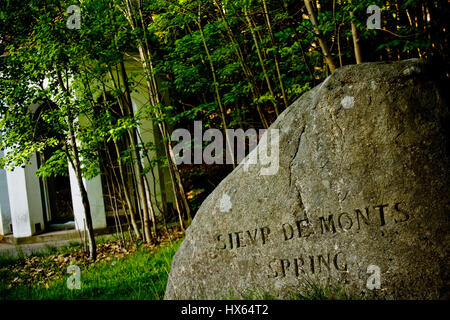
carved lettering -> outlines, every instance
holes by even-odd
[[[250,231],[251,230],[247,230],[246,232],[248,236],[248,237],[250,240],[251,244],[256,244],[256,240],[257,234],[258,229],[256,229],[255,228],[254,233],[253,237]]]
[[[399,204],[401,203],[395,203],[394,206],[395,211],[397,211],[403,218],[401,220],[397,220],[394,216],[394,221],[397,223],[401,222],[405,222],[409,220],[409,215],[405,212],[399,209]]]
[[[339,254],[340,255],[344,256],[345,255],[341,252],[338,252],[334,257],[333,261],[334,263],[335,269],[338,271],[347,271],[347,264],[348,263],[344,262],[343,266],[340,267],[338,261]]]
[[[231,233],[229,234],[228,234],[230,246],[230,249],[233,249],[233,240],[232,233]]]
[[[284,237],[285,242],[287,240],[293,239],[294,231],[291,225],[287,223],[284,223],[282,226]]]
[[[305,256],[309,263],[305,264],[305,260],[303,254],[294,258],[284,258],[271,260],[268,265],[270,270],[268,276],[270,278],[275,278],[279,277],[284,278],[293,276],[298,277],[307,274],[311,275],[325,273],[331,274],[336,271],[341,272],[347,272],[347,264],[345,261],[345,255],[341,252],[336,252],[338,253],[313,254]]]
[[[358,209],[355,210],[356,214],[357,221],[358,225],[358,230],[362,229],[361,228],[361,222],[360,217],[366,225],[369,225],[369,208],[367,207],[365,208],[366,214],[366,216]]]
[[[299,257],[294,259],[295,274],[297,278],[300,274],[301,273],[305,273],[305,271],[303,269],[304,261],[302,257],[303,256],[299,256]]]
[[[330,270],[330,255],[329,253],[325,256],[327,256],[327,260],[322,256],[324,255],[318,255],[318,267],[320,273],[322,270],[322,265],[324,265],[326,267],[329,272]]]
[[[380,226],[384,226],[385,224],[385,217],[384,208],[388,207],[388,204],[381,204],[383,205],[374,206],[374,208],[379,210],[380,220]]]
[[[236,237],[236,248],[242,247],[246,247],[246,245],[241,243],[240,233],[241,234],[243,234],[243,232],[237,232],[235,233]]]
[[[325,231],[329,232],[336,233],[336,230],[333,218],[333,215],[329,215],[328,220],[327,222],[324,217],[320,217],[319,219],[321,224],[322,235]]]
[[[282,277],[285,277],[286,275],[286,273],[290,266],[290,261],[287,259],[280,259],[280,263],[281,267]]]
[[[298,237],[308,237],[312,234],[315,233],[311,230],[310,232],[304,232],[308,227],[310,224],[308,219],[304,219],[302,220],[296,221],[296,224],[298,232]]]
[[[314,256],[309,256],[310,260],[310,265],[311,273],[314,274],[315,270],[314,260]]]
[[[361,230],[364,226],[370,226],[379,216],[379,226],[382,227],[391,219],[396,223],[401,223],[409,220],[410,216],[404,209],[400,208],[400,203],[396,202],[394,205],[384,204],[373,206],[378,214],[370,214],[370,210],[368,206],[363,210],[359,209],[318,217],[312,223],[308,218],[296,220],[295,223],[285,222],[276,228],[272,237],[272,230],[270,226],[257,227],[247,230],[231,232],[214,236],[215,248],[219,250],[233,250],[247,247],[264,245],[273,237],[272,241],[291,241],[294,239],[307,238],[313,235],[322,235],[326,233],[348,232],[352,230]],[[320,263],[326,266],[326,260],[323,256],[320,261],[312,259],[309,267],[313,271],[321,267]],[[296,262],[293,262],[289,265],[293,266]],[[287,263],[283,265],[287,268]],[[302,265],[305,263],[302,259]]]
[[[217,243],[216,248],[220,250],[224,250],[227,249],[231,250],[236,249],[247,247],[249,245],[256,245],[260,244],[264,245],[268,240],[269,235],[271,232],[269,227],[264,227],[260,228],[257,228],[253,230],[240,231],[229,233],[226,235],[216,235],[215,239]],[[227,241],[224,240],[226,237]]]
[[[222,235],[218,235],[217,238],[216,238],[219,243],[219,245],[221,244],[222,246],[218,246],[217,248],[223,250],[227,248],[225,247],[227,247],[225,242],[222,239],[221,241]]]
[[[352,228],[353,224],[353,221],[348,213],[344,212],[338,216],[338,226],[344,231],[348,231]]]
[[[277,261],[275,258],[274,260],[273,260],[269,263],[269,267],[272,272],[272,274],[269,274],[269,278],[274,278],[278,277],[278,273],[276,269],[277,268],[271,265],[278,262]]]
[[[270,234],[270,229],[268,227],[264,227],[260,229],[261,231],[262,244],[265,244],[269,234]]]

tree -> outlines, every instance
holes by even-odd
[[[55,3],[52,9],[42,7],[40,1],[32,1],[29,6],[28,17],[20,17],[34,22],[28,25],[22,25],[22,34],[9,33],[7,41],[7,54],[2,58],[1,83],[1,93],[0,100],[3,105],[1,117],[2,144],[1,148],[11,150],[2,160],[2,166],[15,166],[25,164],[34,152],[42,152],[48,147],[54,147],[55,153],[60,156],[62,150],[75,171],[82,199],[89,242],[90,259],[96,260],[96,247],[89,201],[82,177],[93,173],[84,171],[82,167],[82,157],[77,140],[80,127],[76,120],[82,116],[89,116],[90,110],[85,104],[84,97],[75,96],[70,87],[69,83],[79,77],[76,55],[76,49],[71,45],[76,41],[66,26],[63,16],[65,9],[60,7],[60,3]],[[35,115],[29,108],[34,105],[42,106]],[[37,15],[40,20],[33,20]],[[11,9],[7,6],[5,10]]]

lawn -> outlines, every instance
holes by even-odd
[[[57,252],[50,252],[46,255],[30,257],[22,257],[15,259],[4,257],[0,259],[0,300],[21,299],[140,299],[148,300],[163,299],[172,259],[182,240],[165,243],[153,249],[143,245],[137,246],[132,250],[118,249],[115,242],[106,242],[99,245],[101,253],[111,247],[120,254],[100,254],[101,259],[94,263],[87,263],[77,258],[72,258],[79,248],[66,248]],[[81,271],[80,284],[80,289],[69,289],[66,282],[70,276],[67,272],[67,267],[72,264],[79,265]]]

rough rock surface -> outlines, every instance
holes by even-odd
[[[174,258],[166,292],[165,299],[245,298],[266,293],[279,298],[290,298],[295,293],[305,293],[311,284],[332,285],[353,294],[369,298],[448,298],[449,250],[449,173],[448,140],[444,122],[448,120],[448,106],[438,85],[423,62],[415,59],[392,63],[371,63],[348,66],[337,70],[321,84],[305,94],[280,115],[270,129],[280,129],[279,156],[279,171],[274,175],[261,175],[261,165],[250,165],[247,172],[240,164],[203,203],[186,233],[186,238]],[[223,206],[224,198],[228,205]]]

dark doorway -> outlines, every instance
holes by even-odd
[[[69,176],[57,176],[55,177],[50,177],[46,179],[47,195],[49,211],[48,217],[49,217],[48,224],[63,224],[74,220],[70,183]]]
[[[65,156],[61,133],[54,128],[49,128],[43,121],[40,125],[36,130],[38,136],[42,136],[48,138],[52,137],[59,141],[57,145],[50,146],[41,152],[37,158],[38,168],[38,174],[40,177],[40,184],[42,205],[44,214],[45,230],[60,229],[72,229],[74,225],[74,217],[70,182],[68,168],[68,161]],[[52,101],[46,101],[37,108],[33,116],[36,120],[45,112],[54,107]]]

